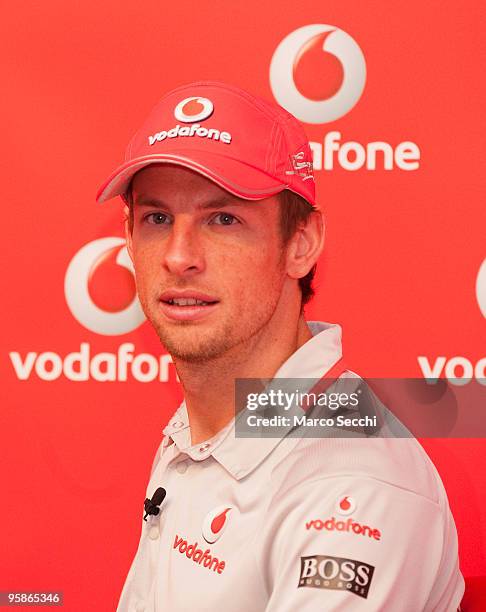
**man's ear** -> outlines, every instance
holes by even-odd
[[[287,274],[292,278],[296,279],[303,278],[313,267],[316,263],[323,249],[325,234],[325,226],[323,216],[320,211],[314,211],[309,216],[299,227],[289,242],[287,249]]]
[[[129,208],[126,204],[123,210],[124,216],[124,228],[127,250],[129,255],[133,264],[133,247],[132,232],[130,231],[129,220]]]

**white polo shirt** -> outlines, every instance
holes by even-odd
[[[424,450],[414,438],[236,438],[234,420],[210,440],[193,446],[184,401],[164,430],[164,437],[155,458],[146,496],[150,498],[159,486],[168,491],[158,516],[149,516],[142,524],[141,539],[122,592],[116,612],[183,612],[190,611],[246,612],[389,611],[393,612],[456,611],[464,593],[464,580],[459,570],[457,533],[442,481]],[[333,324],[308,322],[314,336],[284,363],[274,378],[321,378],[341,358],[341,327]]]

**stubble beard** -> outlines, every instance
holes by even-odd
[[[267,300],[263,303],[265,307],[249,313],[246,303],[238,314],[225,321],[217,323],[208,330],[204,330],[197,324],[190,322],[179,322],[175,324],[168,324],[160,320],[160,315],[156,312],[158,301],[153,308],[148,307],[141,298],[140,302],[147,318],[156,332],[162,344],[173,359],[195,364],[203,364],[222,357],[236,347],[250,341],[267,326],[275,312],[280,296],[280,292],[274,291],[272,300]]]

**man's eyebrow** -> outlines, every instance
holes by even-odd
[[[167,205],[163,201],[156,198],[142,196],[137,199],[134,198],[133,202],[135,206],[139,207],[152,207],[167,208]]]
[[[244,205],[249,203],[249,201],[230,195],[225,195],[218,198],[213,199],[206,203],[199,206],[199,208],[204,209],[214,209],[219,208],[226,205],[232,205],[239,206]]]
[[[233,196],[229,194],[211,200],[198,206],[198,208],[206,210],[207,209],[217,209],[227,205],[234,205],[239,206],[248,204],[250,201]],[[147,197],[142,195],[141,197],[134,200],[134,205],[138,207],[154,207],[167,209],[171,208],[164,201],[154,197]]]

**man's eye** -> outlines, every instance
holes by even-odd
[[[163,224],[167,223],[168,219],[167,215],[163,213],[158,212],[156,213],[150,213],[146,215],[145,220],[150,224]]]
[[[238,223],[238,221],[236,217],[228,213],[219,213],[213,217],[212,222],[212,223],[222,225],[232,225]]]

